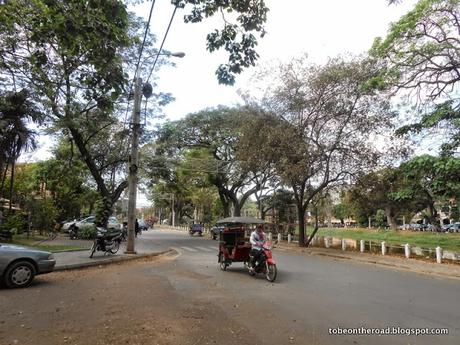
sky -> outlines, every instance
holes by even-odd
[[[225,63],[227,59],[225,52],[210,53],[206,51],[206,35],[216,28],[221,28],[222,24],[220,17],[208,19],[201,23],[185,24],[183,18],[190,8],[178,10],[164,45],[165,49],[172,52],[184,52],[186,57],[174,60],[176,67],[163,67],[157,74],[157,91],[170,92],[176,100],[163,108],[167,120],[177,120],[188,114],[219,105],[235,105],[243,102],[238,93],[239,89],[250,90],[251,86],[249,80],[258,67],[278,61],[284,62],[307,53],[312,62],[323,63],[330,57],[348,53],[357,54],[365,53],[370,48],[375,37],[385,36],[391,22],[396,21],[415,6],[416,0],[406,0],[398,5],[388,5],[387,0],[323,0],[319,1],[305,0],[264,0],[269,9],[265,37],[259,40],[257,51],[260,56],[257,67],[246,70],[238,76],[234,86],[224,86],[218,84],[215,71],[220,63]],[[169,0],[156,0],[153,12],[150,29],[156,36],[160,44],[174,9]],[[49,158],[50,137],[41,137],[39,141],[40,148],[32,154],[24,155],[21,161],[33,161]],[[148,1],[132,9],[139,15],[147,19],[152,1]],[[138,202],[141,206],[146,204],[145,196],[139,194]]]
[[[323,63],[330,57],[348,53],[358,54],[365,53],[371,46],[375,37],[385,35],[391,22],[396,21],[414,6],[417,1],[407,0],[398,5],[388,5],[387,0],[323,0],[319,1],[297,0],[266,0],[266,4],[270,9],[266,26],[267,34],[259,43],[257,50],[260,56],[258,63],[259,67],[277,61],[288,61],[292,58],[307,53],[312,62]],[[233,87],[219,85],[214,73],[219,64],[226,62],[227,56],[223,53],[210,53],[206,51],[206,35],[214,29],[223,26],[220,18],[213,19],[197,24],[185,24],[182,19],[187,9],[177,11],[164,47],[170,51],[186,52],[184,59],[175,59],[176,68],[163,68],[158,74],[158,88],[162,91],[172,93],[176,100],[163,109],[169,120],[177,120],[189,113],[196,112],[208,107],[214,107],[220,104],[231,105],[243,102],[236,91],[250,89],[249,80],[258,67],[249,69],[237,77],[237,82]],[[152,20],[152,31],[161,41],[173,10],[169,0],[156,0]],[[137,13],[148,18],[151,2],[135,8]]]

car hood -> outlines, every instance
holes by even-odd
[[[13,251],[17,251],[19,250],[23,252],[35,253],[52,254],[49,252],[32,248],[19,245],[4,244],[0,244],[0,250]]]

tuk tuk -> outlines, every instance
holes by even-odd
[[[271,255],[271,247],[264,247],[264,260],[259,271],[249,270],[249,266],[251,246],[249,239],[250,233],[253,227],[259,224],[264,224],[264,221],[253,217],[229,217],[218,221],[216,224],[219,226],[223,226],[223,230],[220,232],[219,239],[219,245],[218,260],[221,270],[226,270],[233,262],[242,262],[252,276],[256,273],[264,273],[268,281],[274,281],[276,277],[276,265]]]

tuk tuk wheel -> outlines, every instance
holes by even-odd
[[[275,281],[277,274],[277,268],[275,264],[268,264],[266,275],[266,279],[270,282],[271,282]]]
[[[227,269],[228,265],[225,260],[224,256],[221,252],[219,259],[220,266],[221,270],[225,271]]]

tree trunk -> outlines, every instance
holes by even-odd
[[[13,154],[12,158],[11,167],[10,187],[9,194],[9,210],[8,215],[11,215],[12,211],[13,194],[14,178],[15,168],[15,164],[16,158],[14,154]]]
[[[397,230],[397,226],[396,217],[393,211],[390,207],[386,207],[385,210],[386,215],[388,224],[392,230]]]
[[[313,231],[311,235],[309,236],[305,246],[308,247],[311,242],[316,234],[319,228],[318,223],[318,210],[319,209],[315,208],[315,226]]]
[[[234,209],[233,214],[233,216],[237,217],[241,216],[241,210],[242,206],[238,201],[237,199],[235,202],[233,202]]]
[[[230,215],[230,203],[228,199],[225,194],[222,193],[220,189],[219,190],[219,196],[223,209],[224,214],[224,218],[229,217]]]
[[[303,247],[304,245],[305,247],[305,212],[306,208],[300,203],[297,203],[298,218],[299,228],[299,246]]]
[[[78,129],[72,126],[68,126],[73,139],[79,150],[81,155],[96,183],[98,191],[102,198],[102,207],[99,211],[100,213],[96,215],[97,222],[95,223],[99,226],[106,227],[109,218],[113,211],[113,205],[119,198],[124,189],[128,186],[128,181],[123,181],[111,194],[108,189],[104,180],[96,165],[94,159],[86,147],[82,136]]]

